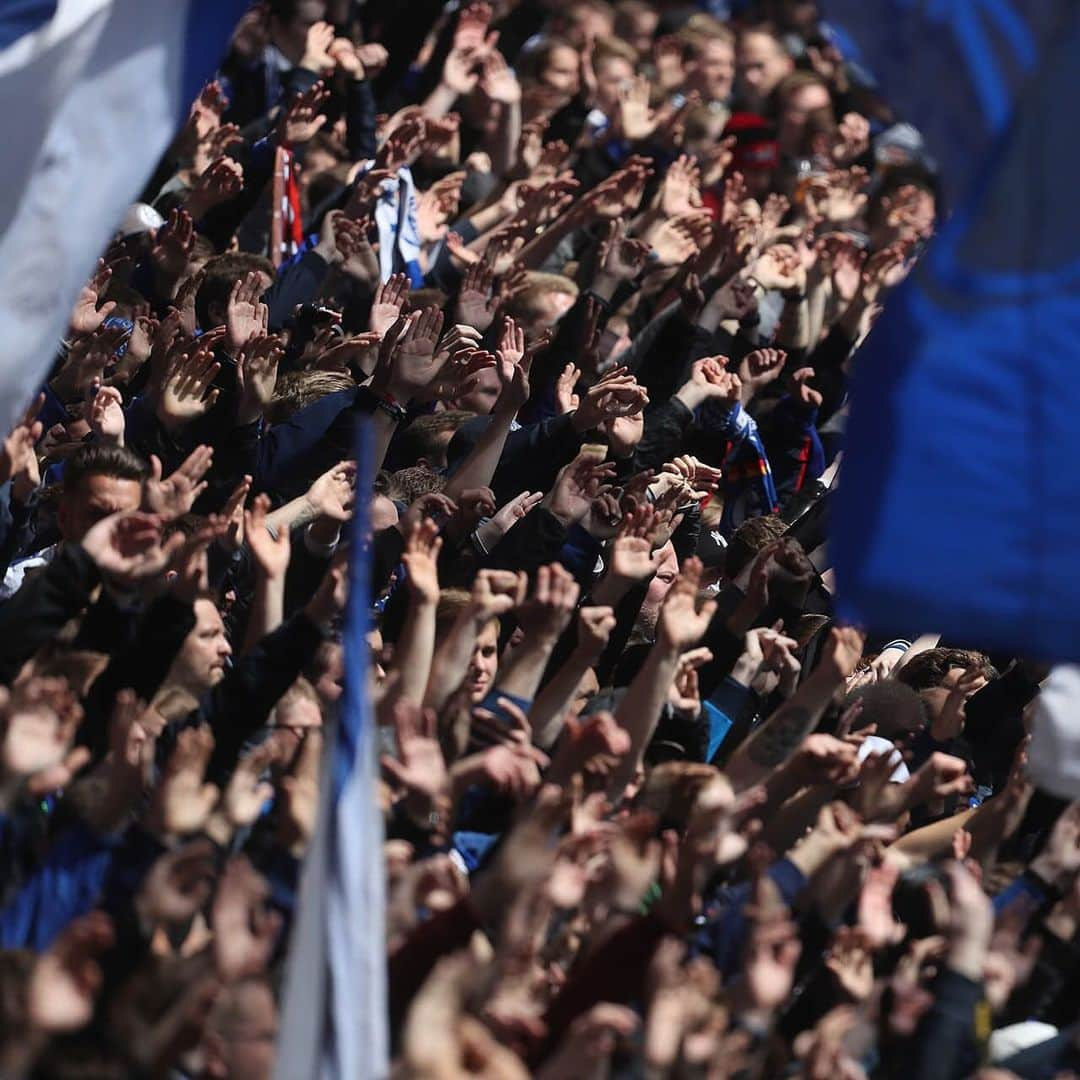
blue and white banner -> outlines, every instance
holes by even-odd
[[[348,610],[344,637],[345,693],[323,770],[319,817],[304,866],[297,919],[291,938],[274,1080],[381,1080],[389,1074],[384,916],[383,823],[377,797],[378,751],[368,689],[368,631],[370,627],[370,553],[367,523],[373,473],[370,431],[365,425],[359,431],[357,504],[354,519]]]
[[[848,440],[832,532],[841,614],[887,632],[938,631],[955,641],[1051,659],[1080,659],[1080,495],[1074,470],[1080,430],[1080,209],[1076,197],[1080,144],[1071,136],[1080,88],[1080,3],[1064,0],[829,0],[824,11],[854,37],[900,118],[919,126],[941,167],[951,213],[916,270],[892,298],[856,362]]]
[[[247,4],[242,0],[10,0],[0,5],[0,112],[3,128],[4,181],[0,191],[0,419],[4,430],[26,406],[53,360],[75,299],[130,203],[137,197],[205,81],[211,77],[227,46],[229,33]]]

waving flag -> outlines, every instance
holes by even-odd
[[[0,339],[5,343],[0,369],[0,423],[6,428],[28,403],[49,368],[81,284],[90,276],[97,258],[172,139],[189,106],[222,57],[231,29],[247,4],[240,0],[8,0],[0,5],[0,112],[3,116],[5,181],[0,190]]]
[[[303,870],[298,917],[292,936],[275,1073],[276,1080],[375,1080],[389,1075],[384,921],[383,824],[376,796],[377,750],[368,694],[369,550],[361,538],[366,534],[372,477],[370,431],[362,427],[358,452],[358,489],[348,607],[344,641],[345,695],[324,769],[319,817]]]
[[[1080,388],[1075,369],[1080,347],[1080,219],[1075,190],[1080,152],[1070,133],[1080,84],[1080,4],[1063,0],[829,0],[825,13],[851,32],[900,117],[919,127],[939,162],[952,213],[913,274],[894,296],[857,360],[848,443],[832,536],[843,615],[882,629],[935,630],[961,641],[1052,659],[1080,658],[1080,576],[1075,569],[1080,540],[1080,505],[1073,473]]]

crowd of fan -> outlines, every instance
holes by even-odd
[[[931,158],[807,0],[712,5],[640,0],[504,0],[463,4],[272,0],[243,16],[226,58],[79,297],[46,386],[0,450],[0,823],[3,857],[0,1072],[4,1077],[269,1077],[302,860],[316,817],[324,736],[340,706],[349,558],[362,557],[371,592],[369,695],[381,756],[392,1075],[404,1077],[981,1077],[1074,1075],[1080,810],[1033,788],[1024,766],[1031,712],[1045,671],[1025,657],[989,657],[907,625],[875,637],[834,621],[825,510],[841,473],[847,378],[883,301],[912,268],[940,214]]]

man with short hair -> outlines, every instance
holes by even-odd
[[[142,505],[146,479],[150,476],[149,465],[130,448],[100,443],[92,443],[80,448],[65,462],[63,489],[57,508],[57,523],[60,533],[60,542],[78,543],[94,524],[113,513],[136,510]],[[50,563],[59,548],[57,543],[14,561],[8,569],[0,586],[0,600],[7,599],[21,587],[27,574]]]
[[[743,31],[738,40],[736,56],[738,94],[741,107],[748,111],[764,115],[769,112],[771,95],[782,80],[794,71],[794,61],[778,37],[765,27],[753,27]]]

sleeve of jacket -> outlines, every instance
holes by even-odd
[[[922,1018],[906,1057],[905,1075],[918,1076],[922,1080],[955,1080],[970,1073],[977,1063],[974,1042],[977,1008],[984,997],[982,984],[946,968],[937,977],[933,985],[934,1003]]]
[[[347,93],[346,138],[350,161],[358,161],[373,158],[376,152],[376,122],[377,106],[370,81],[366,79],[359,80],[353,79],[349,82]]]
[[[546,491],[550,490],[560,469],[572,461],[584,440],[573,426],[573,414],[567,414],[530,425],[521,427],[509,433],[492,481],[492,487],[499,505],[523,491]]]
[[[790,396],[786,396],[779,401],[761,430],[763,439],[772,468],[778,498],[783,505],[791,495],[798,493],[807,482],[818,478],[825,469],[825,454],[816,426],[818,410],[806,407]]]
[[[58,934],[74,919],[92,909],[97,903],[119,841],[92,833],[81,825],[75,825],[57,838],[45,859],[0,913],[0,947],[7,949],[29,947],[39,951],[46,950]]]
[[[105,670],[92,686],[85,704],[85,719],[80,731],[80,743],[90,747],[95,757],[106,752],[109,720],[116,694],[123,689],[132,689],[143,701],[149,701],[165,679],[173,661],[196,622],[192,604],[167,593],[152,604],[139,621],[138,630],[130,647],[112,658]]]
[[[531,571],[555,559],[567,539],[567,531],[561,522],[545,508],[537,506],[502,536],[482,562],[484,568]]]
[[[88,554],[79,545],[64,545],[46,569],[27,582],[12,596],[0,605],[0,679],[9,683],[24,662],[48,641],[53,639],[66,622],[78,614],[89,601],[90,593],[100,581],[98,569]]]
[[[274,136],[259,139],[235,155],[244,169],[243,186],[238,194],[208,211],[197,224],[198,231],[213,243],[217,251],[224,251],[236,231],[257,206],[265,188],[272,178],[277,144]]]
[[[300,258],[282,271],[260,299],[269,308],[269,326],[272,331],[280,330],[297,305],[311,302],[317,295],[328,270],[328,264],[315,250],[309,250]]]

